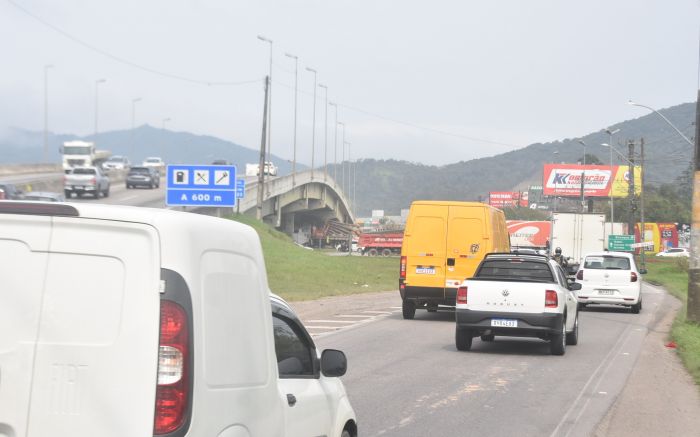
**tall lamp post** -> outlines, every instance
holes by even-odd
[[[313,113],[312,130],[311,165],[311,180],[315,179],[314,178],[315,154],[315,134],[316,112],[316,102],[317,80],[317,72],[314,68],[307,67],[306,70],[314,74],[314,82],[313,105]]]
[[[695,146],[695,144],[689,139],[672,123],[662,114],[656,110],[648,106],[637,103],[629,100],[627,105],[642,107],[654,112],[658,115],[670,126],[691,146]]]
[[[54,66],[50,64],[44,66],[44,122],[43,145],[43,161],[48,163],[48,70],[54,67]]]
[[[338,117],[338,109],[337,104],[333,102],[329,102],[329,106],[330,105],[335,107],[335,112],[334,135],[334,176],[333,174],[334,182],[334,186],[337,185],[337,154],[338,132],[338,124],[339,126]]]
[[[327,144],[328,112],[328,86],[322,84],[317,85],[325,90],[325,116],[324,121],[325,119],[324,126],[324,183],[327,179]]]
[[[336,124],[342,127],[342,138],[341,143],[342,141],[342,151],[341,151],[344,161],[344,156],[345,134],[345,125],[343,122],[339,122]],[[342,160],[341,162],[341,190],[345,189],[344,188],[344,168]]]
[[[269,43],[270,52],[269,53],[269,65],[268,88],[268,99],[267,101],[268,105],[267,116],[268,120],[267,125],[267,161],[271,161],[271,132],[272,110],[272,81],[273,47],[273,42],[272,40],[261,35],[258,35],[257,38],[264,42]]]
[[[586,144],[582,139],[577,142],[583,146],[583,162],[584,170],[582,171],[581,178],[580,198],[581,206],[581,212],[583,213],[585,209],[585,176],[586,154]]]
[[[132,99],[132,115],[131,132],[130,151],[131,159],[134,159],[135,146],[134,142],[135,126],[135,117],[136,103],[140,102],[143,99],[139,97],[140,98],[136,98]]]
[[[106,82],[106,79],[100,79],[95,81],[95,98],[94,121],[94,141],[97,142],[98,130],[98,124],[99,102],[99,85]]]
[[[296,165],[297,136],[297,121],[298,99],[298,56],[287,53],[284,55],[295,60],[295,77],[294,100],[294,119],[293,142],[293,149],[292,172],[292,183],[295,187]]]
[[[613,192],[615,184],[615,179],[616,175],[614,171],[613,159],[612,140],[614,134],[618,133],[621,129],[616,129],[611,131],[610,129],[603,129],[608,134],[609,138],[610,156],[610,170],[611,174],[610,193],[610,215],[611,229],[610,234],[613,234],[614,230],[614,203]],[[601,144],[604,146],[606,144]]]

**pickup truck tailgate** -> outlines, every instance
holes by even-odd
[[[536,282],[513,282],[482,280],[469,280],[464,283],[467,287],[467,308],[476,311],[491,311],[521,313],[542,313],[545,308],[545,296],[548,284]]]

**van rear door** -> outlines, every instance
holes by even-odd
[[[482,207],[468,206],[449,206],[449,219],[447,241],[446,268],[445,287],[457,289],[464,279],[472,276],[487,250],[487,242],[485,231],[486,209]]]
[[[409,216],[411,221],[407,225],[403,243],[406,260],[406,285],[413,287],[426,287],[444,289],[445,283],[445,261],[448,214],[448,207],[444,205],[426,204],[413,204]]]
[[[55,217],[49,252],[43,296],[39,307],[41,316],[34,344],[35,352],[34,363],[25,363],[32,373],[28,435],[37,437],[58,435],[114,437],[152,436],[157,375],[160,313],[160,256],[158,235],[153,227],[142,224],[80,218]]]
[[[45,273],[47,267],[51,217],[0,214],[0,436],[27,436],[27,417],[29,413],[32,373],[35,352],[34,347],[39,330]]]

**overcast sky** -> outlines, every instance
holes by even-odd
[[[530,144],[579,136],[646,113],[642,109],[626,105],[628,98],[658,108],[695,100],[698,83],[698,45],[700,8],[697,0],[591,0],[574,2],[558,0],[275,0],[119,0],[0,0],[0,126],[43,130],[43,65],[52,64],[49,74],[49,130],[59,133],[91,134],[94,130],[95,80],[106,79],[99,87],[99,131],[131,127],[132,98],[143,98],[136,105],[136,124],[160,125],[168,117],[167,129],[213,135],[253,148],[260,147],[263,95],[262,79],[269,69],[269,45],[256,38],[262,34],[273,40],[272,153],[291,159],[293,131],[294,63],[285,53],[299,56],[298,160],[310,164],[314,77],[305,67],[318,70],[318,82],[328,85],[329,100],[339,102],[339,120],[345,122],[353,157],[402,159],[429,164],[443,164],[495,154]],[[316,162],[323,162],[325,90],[317,89]],[[204,85],[151,73],[146,69],[205,82],[256,82],[237,85]],[[328,109],[329,161],[333,161],[334,107]],[[13,2],[79,41],[73,40],[18,9]],[[115,58],[143,67],[138,69]]]

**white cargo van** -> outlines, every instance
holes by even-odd
[[[306,330],[282,300],[270,296],[259,239],[252,228],[231,221],[172,211],[103,205],[0,201],[0,436],[144,437],[153,435],[242,437],[293,436],[357,436],[355,415],[338,376],[344,374],[347,362],[342,352],[327,349],[320,357]]]

